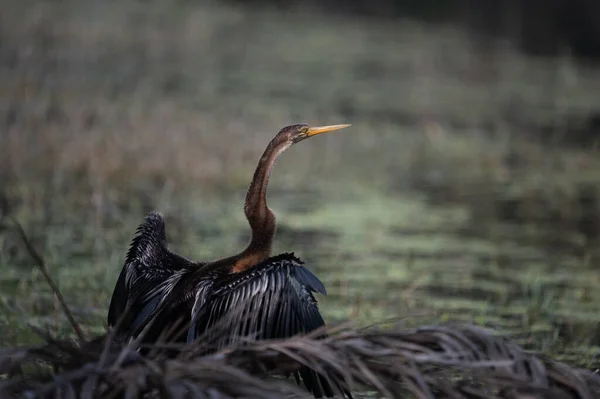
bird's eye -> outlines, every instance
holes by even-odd
[[[308,132],[309,128],[310,127],[304,126],[300,128],[300,133],[305,134]]]

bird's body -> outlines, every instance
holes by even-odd
[[[231,336],[222,337],[221,346],[243,336],[253,336],[257,339],[266,338],[284,338],[299,333],[306,333],[324,325],[313,292],[326,293],[324,286],[293,254],[286,253],[271,257],[245,270],[234,272],[235,263],[224,265],[194,262],[168,251],[163,218],[158,212],[150,212],[138,230],[127,256],[126,264],[114,290],[108,317],[109,325],[117,325],[119,315],[130,315],[129,319],[123,320],[121,330],[129,336],[136,337],[154,318],[167,319],[144,332],[144,342],[154,342],[165,329],[165,322],[190,325],[183,339],[179,333],[176,339],[191,342],[205,332],[225,315],[231,316],[227,328]],[[272,310],[260,316],[258,309],[267,308]],[[125,303],[131,308],[127,311],[117,306]],[[175,319],[175,315],[183,317],[180,322]]]
[[[108,325],[116,327],[118,335],[125,339],[142,336],[142,342],[154,342],[160,339],[191,342],[199,338],[212,341],[219,348],[242,339],[264,339],[287,338],[297,334],[305,334],[325,326],[313,293],[326,293],[323,283],[290,252],[271,257],[272,243],[276,228],[275,216],[266,203],[266,191],[269,177],[276,158],[289,146],[307,137],[348,126],[344,125],[310,128],[306,125],[292,125],[281,130],[269,144],[260,160],[247,193],[244,209],[252,231],[252,237],[246,249],[235,255],[207,262],[191,261],[168,250],[163,218],[158,212],[151,212],[137,230],[112,296],[108,317]],[[334,395],[327,377],[303,367],[298,371],[307,389],[317,397]]]

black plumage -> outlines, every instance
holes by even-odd
[[[117,281],[110,303],[107,321],[109,326],[116,326],[118,322],[118,336],[124,338],[137,337],[153,318],[166,306],[171,307],[176,306],[178,302],[193,299],[193,293],[187,293],[187,298],[181,298],[171,295],[175,287],[179,287],[183,278],[202,267],[203,263],[191,261],[168,250],[163,217],[159,212],[150,212],[143,223],[139,226],[133,239],[126,257],[125,263]],[[160,332],[166,326],[158,326],[144,334],[144,342],[151,342],[155,340]]]
[[[170,338],[175,340],[191,342],[197,338],[208,339],[215,343],[215,349],[243,340],[287,338],[297,334],[305,334],[325,326],[313,293],[327,294],[325,288],[319,279],[303,265],[302,261],[289,252],[274,256],[241,273],[230,273],[225,269],[191,261],[168,250],[163,219],[159,212],[151,212],[137,231],[127,255],[124,267],[117,282],[109,307],[108,324],[115,327],[121,318],[117,334],[123,338],[136,337],[145,329],[141,342],[154,342],[171,326],[177,323],[186,331]],[[333,390],[327,378],[303,366],[298,373],[307,389],[316,397],[333,396]]]

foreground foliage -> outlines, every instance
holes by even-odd
[[[449,397],[468,398],[593,398],[600,394],[600,376],[591,371],[570,368],[564,364],[529,354],[510,341],[473,325],[447,324],[424,327],[408,331],[397,328],[381,331],[375,330],[339,329],[326,339],[317,339],[307,336],[278,341],[251,342],[209,354],[211,343],[203,340],[189,347],[155,346],[147,357],[141,357],[132,345],[119,346],[111,340],[110,334],[77,344],[69,340],[58,340],[44,334],[46,344],[36,347],[5,349],[0,352],[0,372],[8,377],[0,383],[0,396],[83,398],[120,397],[132,398],[147,394],[176,398],[204,398],[259,397],[263,398],[304,397],[306,392],[286,380],[278,378],[264,378],[268,373],[287,374],[303,365],[322,371],[328,371],[354,392],[374,391],[387,397],[404,397],[408,394],[420,398]]]

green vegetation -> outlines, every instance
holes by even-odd
[[[599,367],[600,317],[598,236],[580,229],[580,220],[598,218],[600,158],[595,147],[577,148],[556,145],[567,132],[563,120],[596,112],[600,104],[600,72],[577,67],[567,58],[551,61],[525,58],[496,43],[486,56],[476,53],[459,31],[407,23],[400,25],[303,14],[277,14],[272,11],[187,2],[123,2],[104,4],[68,0],[60,2],[22,2],[0,13],[0,117],[5,119],[0,131],[0,192],[43,256],[77,318],[89,334],[102,332],[110,296],[134,231],[148,210],[157,209],[165,214],[170,245],[176,251],[199,260],[233,252],[243,245],[249,234],[241,207],[245,190],[262,149],[281,126],[294,122],[354,124],[351,129],[297,145],[281,158],[273,175],[269,198],[280,224],[275,251],[294,251],[322,278],[330,295],[319,299],[327,321],[333,324],[351,319],[362,325],[397,316],[408,326],[454,319],[470,321],[509,333],[526,346],[583,367]],[[27,325],[47,326],[64,335],[71,333],[56,300],[15,234],[4,229],[0,235],[0,346],[30,343],[37,339]],[[552,125],[551,137],[535,129]]]

